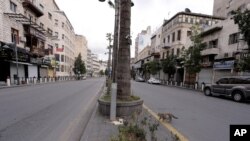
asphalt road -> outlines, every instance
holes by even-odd
[[[23,87],[16,88],[0,89],[0,141],[79,141],[85,127],[88,121],[96,103],[96,99],[101,88],[104,83],[104,78],[99,78],[97,79],[89,79],[81,81],[77,81],[61,82],[57,83]]]
[[[170,87],[137,82],[132,81],[132,86],[134,94],[140,96],[144,100],[144,104],[148,107],[155,112],[169,112],[173,114],[180,119],[174,119],[171,124],[179,131],[191,141],[229,141],[229,125],[234,124],[250,124],[250,103],[237,103],[231,100],[215,97],[210,97],[204,96],[201,92],[173,87]]]

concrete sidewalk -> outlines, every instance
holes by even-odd
[[[98,104],[96,104],[95,110],[92,115],[90,120],[82,136],[80,141],[110,141],[112,137],[117,137],[118,135],[118,125],[114,125],[114,124],[110,122],[109,117],[101,115],[98,110]],[[156,133],[157,140],[161,141],[165,141],[167,140],[172,141],[172,137],[170,131],[166,128],[165,128],[163,124],[160,123],[160,124]],[[145,109],[143,109],[143,112],[138,116],[137,121],[139,121],[138,123],[140,124],[140,122],[144,117],[147,117],[152,123],[157,122],[158,122],[158,119],[156,119]],[[144,128],[147,133],[147,141],[150,141],[150,133],[148,127],[146,127]]]

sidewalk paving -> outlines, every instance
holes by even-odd
[[[83,134],[80,141],[110,141],[112,137],[117,137],[118,135],[118,125],[114,125],[114,124],[110,122],[109,117],[101,115],[99,111],[98,110],[98,105],[96,105],[95,110],[92,115],[90,120],[87,125]],[[161,123],[156,132],[156,136],[158,141],[172,141],[172,139],[170,131],[167,129],[166,129]],[[149,114],[146,109],[143,109],[142,113],[140,114],[138,118],[139,122],[145,117],[152,120],[151,121],[152,123],[157,122],[159,121]],[[147,141],[150,141],[150,133],[148,127],[145,127],[147,132]]]

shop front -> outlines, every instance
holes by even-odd
[[[222,77],[228,76],[232,76],[237,74],[234,71],[235,60],[226,60],[228,61],[221,60],[223,61],[218,61],[214,62],[213,69],[214,72],[213,77],[213,82],[215,82]]]

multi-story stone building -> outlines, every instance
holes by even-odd
[[[138,34],[135,40],[135,57],[138,61],[138,58],[137,58],[139,54],[145,47],[150,45],[151,43],[151,39],[150,41],[151,35],[151,28],[149,25],[146,30],[142,30],[141,33]]]
[[[86,66],[87,74],[88,76],[92,76],[93,72],[92,63],[92,53],[90,49],[87,49],[87,62]]]
[[[98,59],[98,55],[97,54],[93,54],[91,55],[92,61],[93,77],[94,76],[95,77],[99,76],[100,68],[100,63]]]
[[[190,41],[190,37],[192,32],[191,27],[195,25],[201,26],[202,28],[211,26],[212,25],[217,23],[221,20],[224,18],[222,18],[213,16],[197,13],[192,13],[190,10],[186,9],[185,12],[180,12],[176,14],[171,18],[170,19],[165,21],[162,26],[161,46],[163,49],[161,53],[161,59],[163,59],[169,57],[170,55],[174,55],[175,56],[180,57],[182,50],[188,49],[192,45]],[[177,66],[176,69],[177,69],[173,79],[174,80],[178,82],[188,81],[192,81],[190,80],[186,80],[189,78],[185,78],[184,73],[184,67]]]
[[[30,77],[34,78],[59,76],[68,76],[73,74],[72,69],[75,57],[76,45],[76,36],[73,28],[65,13],[61,11],[54,0],[0,0],[0,50],[1,54],[0,56],[1,66],[0,81],[6,81],[7,76],[11,78],[11,83],[15,82],[13,77],[17,77],[17,71],[18,73],[18,77],[22,78],[26,78]],[[17,62],[16,60],[15,45],[17,48]],[[84,41],[83,45],[86,46],[86,39],[83,39]],[[83,53],[86,54],[87,51]],[[57,64],[55,61],[56,58]]]
[[[81,54],[83,62],[84,60],[85,66],[86,68],[87,60],[87,49],[88,51],[87,46],[87,42],[86,38],[82,35],[76,35],[76,39],[75,41],[76,51],[75,56],[76,58],[79,54],[80,52]]]
[[[234,67],[237,66],[237,60],[244,54],[244,50],[247,49],[247,45],[245,41],[241,40],[242,39],[241,35],[239,31],[238,25],[234,24],[234,22],[230,13],[232,10],[236,10],[239,8],[243,10],[249,7],[250,3],[250,0],[243,0],[239,1],[235,0],[214,0],[214,7],[213,14],[216,16],[221,16],[226,19],[219,22],[211,27],[205,29],[201,35],[204,43],[206,44],[206,48],[201,52],[203,56],[202,63],[204,67],[199,74],[199,83],[212,83],[219,79],[220,77],[234,75],[238,75]]]
[[[5,81],[7,77],[11,77],[11,83],[15,82],[14,81],[14,77],[17,81],[18,76],[23,84],[26,77],[42,77],[48,75],[47,68],[51,65],[49,61],[42,59],[45,55],[45,51],[46,31],[38,24],[38,20],[44,15],[44,4],[42,1],[18,0],[10,0],[12,1],[0,0],[0,26],[1,56],[1,66],[0,81]]]

